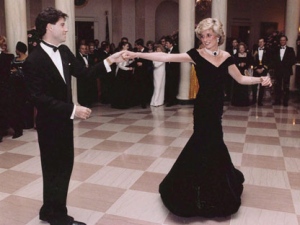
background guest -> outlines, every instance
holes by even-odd
[[[152,97],[150,104],[152,106],[156,106],[154,107],[160,106],[164,104],[165,80],[166,73],[165,66],[165,62],[163,62],[153,61],[154,70],[153,71],[153,83],[154,89]],[[160,44],[159,44],[155,46],[155,52],[165,52],[165,48]]]
[[[269,65],[271,61],[270,58],[270,51],[265,46],[265,39],[261,37],[258,41],[258,45],[257,54],[254,55],[253,68],[253,76],[256,77],[267,76],[269,68]],[[252,85],[252,104],[258,104],[258,106],[262,106],[263,105],[262,100],[263,100],[265,87],[260,84],[254,84],[256,85]],[[257,95],[257,91],[259,85],[259,89],[258,98]]]
[[[114,108],[121,109],[125,109],[131,107],[135,103],[131,102],[133,101],[133,67],[129,64],[133,61],[131,60],[125,60],[127,61],[117,63],[115,76],[114,81],[112,87],[113,92],[112,90],[111,107]],[[120,42],[118,49],[123,50],[128,50],[129,48],[129,43],[127,42]]]
[[[177,96],[179,87],[180,71],[180,63],[176,62],[167,62],[166,65],[166,74],[165,93],[165,97],[166,107],[169,107],[177,104]],[[167,50],[168,50],[168,54],[174,54],[179,53],[177,46],[175,46],[174,40],[170,37],[166,37],[165,41]]]
[[[287,46],[287,42],[288,40],[287,36],[283,35],[280,38],[280,47],[274,54],[275,76],[275,100],[273,104],[274,105],[280,105],[282,100],[283,106],[288,107],[289,95],[290,77],[293,73],[292,67],[296,62],[296,57],[294,49],[291,47]]]
[[[28,98],[26,90],[23,69],[24,63],[27,57],[27,48],[26,44],[22,42],[18,42],[16,45],[16,57],[12,60],[11,67],[11,75],[10,79],[11,91],[10,117],[10,126],[13,128],[14,132],[13,138],[17,138],[22,136],[23,132],[24,124],[24,119],[23,114],[25,110],[25,103]],[[30,123],[33,127],[33,121],[31,122],[33,118],[33,105],[29,113],[28,118]]]
[[[242,85],[237,82],[233,79],[233,86],[232,91],[231,104],[234,106],[248,106],[250,105],[248,89],[248,86]],[[234,55],[235,63],[237,67],[242,75],[245,75],[244,71],[248,69],[251,65],[252,61],[252,57],[251,54],[246,51],[247,49],[246,44],[242,42],[241,41],[238,45],[238,50],[237,54]]]

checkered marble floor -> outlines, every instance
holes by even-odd
[[[89,225],[172,225],[176,224],[207,225],[219,224],[226,225],[300,225],[300,103],[292,102],[288,107],[272,106],[270,102],[261,107],[254,106],[242,108],[225,106],[223,119],[224,137],[234,164],[246,175],[241,209],[236,214],[228,218],[209,220],[201,218],[179,218],[169,213],[162,203],[158,191],[158,185],[167,173],[192,133],[192,106],[154,107],[143,109],[137,107],[126,110],[111,109],[108,105],[100,105],[93,108],[92,117],[85,121],[75,120],[75,163],[68,196],[68,211],[78,221],[84,221]],[[42,202],[42,182],[40,161],[36,130],[24,130],[24,135],[16,140],[7,135],[0,145],[0,225],[35,225],[48,224],[38,219],[38,212]]]

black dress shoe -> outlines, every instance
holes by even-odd
[[[166,106],[166,107],[170,107],[176,105],[176,103],[170,102],[171,103],[167,103]]]
[[[141,106],[144,110],[146,108],[146,104],[141,104]]]
[[[74,219],[74,221],[67,223],[66,223],[59,221],[51,222],[50,220],[50,225],[85,225],[87,224],[79,221],[75,221]]]
[[[277,101],[276,101],[271,104],[273,105],[281,105],[281,103]]]
[[[74,221],[68,225],[86,225],[86,223],[81,222],[77,221]]]
[[[264,105],[260,102],[259,101],[257,105],[259,106],[263,106]]]
[[[284,107],[288,107],[288,103],[286,102],[284,102],[283,105]]]
[[[13,136],[12,138],[15,139],[23,135],[23,131],[16,131]]]
[[[68,215],[64,216],[65,217],[53,218],[53,217],[48,215],[44,215],[40,214],[39,219],[43,221],[45,221],[51,224],[52,225],[71,225],[74,223],[72,222],[76,222],[78,221],[74,221],[74,218]],[[79,225],[80,225],[80,223],[78,223]],[[84,223],[82,224],[83,225],[84,225]]]

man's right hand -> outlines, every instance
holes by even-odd
[[[82,119],[87,119],[89,118],[92,111],[91,109],[81,106],[77,105],[76,104],[75,117]]]

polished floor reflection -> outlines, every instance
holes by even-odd
[[[75,120],[75,164],[69,190],[68,201],[69,214],[81,221],[85,221],[89,225],[172,225],[176,224],[207,225],[219,224],[228,225],[299,225],[300,219],[300,104],[295,100],[290,103],[289,107],[273,106],[267,102],[261,107],[254,106],[242,108],[225,106],[223,119],[224,139],[229,149],[233,162],[244,174],[246,179],[244,192],[242,196],[242,206],[238,213],[229,218],[210,220],[199,218],[179,218],[169,213],[162,203],[157,190],[159,184],[174,162],[176,158],[192,133],[192,106],[154,107],[145,109],[135,108],[124,110],[111,109],[108,105],[101,105],[94,107],[92,117],[85,121]],[[25,130],[24,135],[16,140],[7,135],[0,145],[0,225],[31,225],[46,224],[38,220],[38,212],[42,202],[42,180],[36,130]]]

